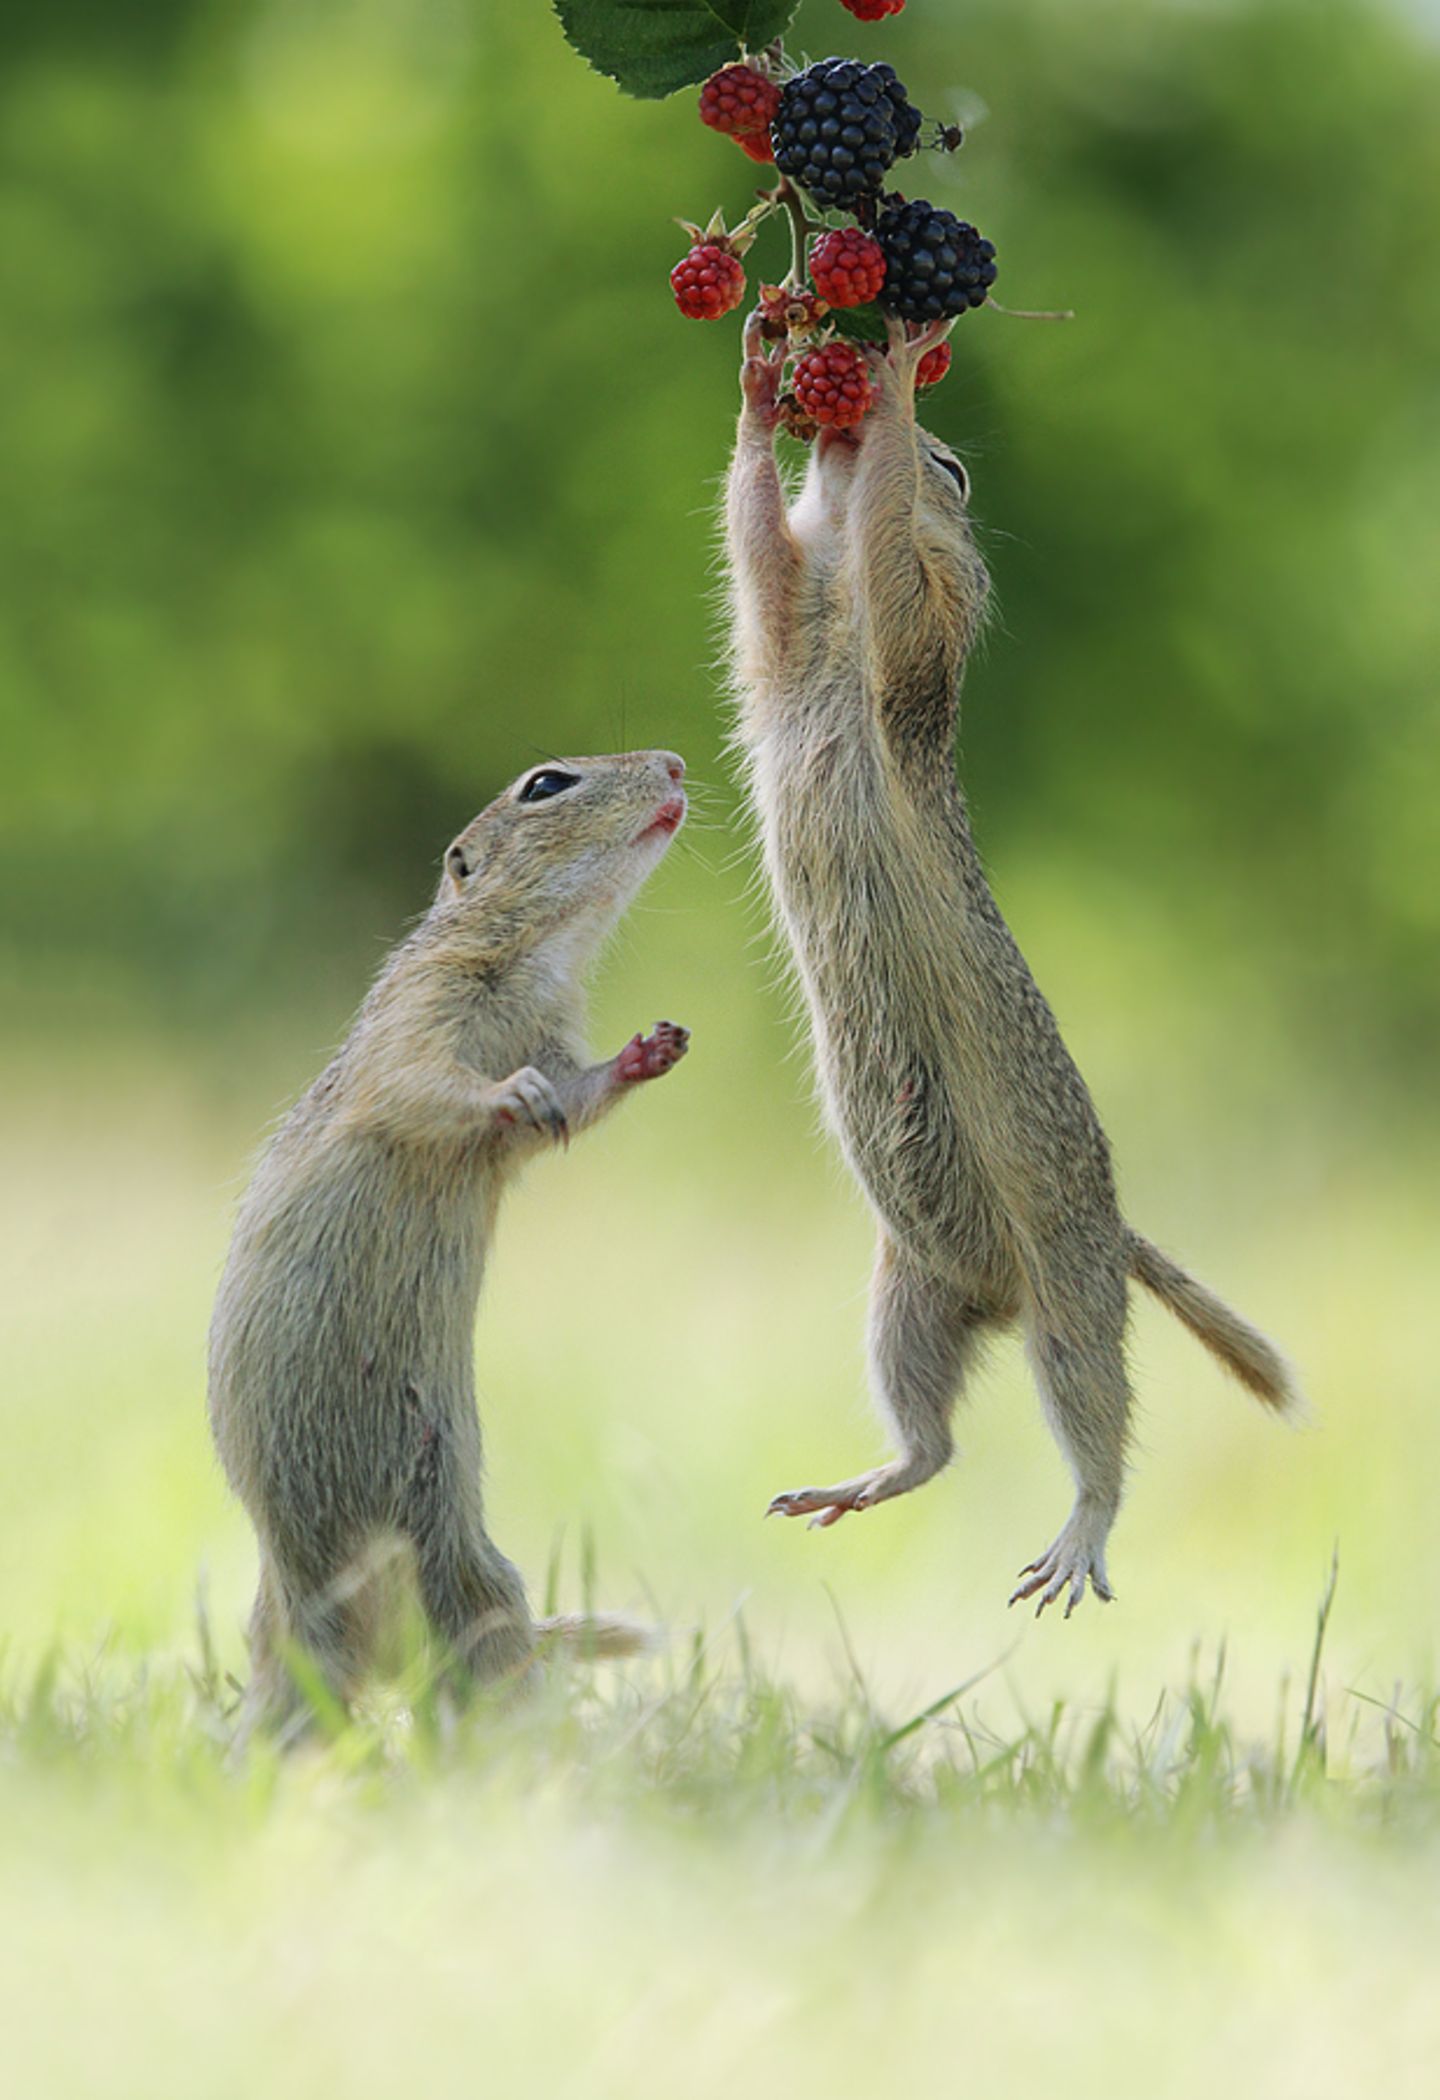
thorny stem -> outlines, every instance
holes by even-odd
[[[1041,311],[1014,309],[1009,308],[996,301],[991,295],[987,295],[985,304],[1007,317],[1029,319],[1040,321],[1061,322],[1074,320],[1076,316],[1074,310]]]
[[[775,191],[768,193],[772,202],[785,210],[790,220],[792,251],[791,267],[784,281],[784,288],[797,288],[804,282],[806,241],[809,231],[818,223],[808,217],[803,199],[787,176],[782,175]]]

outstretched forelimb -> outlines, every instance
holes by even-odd
[[[855,600],[863,609],[868,685],[882,727],[896,746],[948,746],[953,733],[960,675],[978,624],[987,586],[985,570],[970,536],[966,507],[968,485],[957,460],[915,422],[915,383],[918,364],[947,334],[950,322],[937,323],[912,335],[900,321],[890,319],[888,352],[875,347],[868,352],[875,401],[864,425],[850,506],[848,558]]]
[[[802,572],[802,558],[789,525],[786,501],[775,455],[775,435],[780,422],[779,393],[786,352],[784,341],[768,347],[762,333],[758,311],[746,322],[741,372],[742,408],[727,486],[726,535],[737,653],[736,672],[746,689],[769,683],[786,654]]]

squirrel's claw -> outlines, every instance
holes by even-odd
[[[955,324],[955,316],[928,323],[915,337],[911,338],[908,347],[910,353],[918,364],[929,351],[948,338]]]
[[[1021,1580],[1008,1601],[1012,1605],[1040,1594],[1036,1609],[1037,1618],[1069,1588],[1064,1617],[1069,1618],[1084,1596],[1087,1584],[1102,1602],[1114,1601],[1104,1563],[1103,1535],[1098,1543],[1087,1536],[1084,1526],[1072,1519],[1047,1552],[1021,1570]]]
[[[835,1486],[784,1491],[772,1498],[765,1515],[811,1516],[810,1528],[830,1528],[848,1513],[863,1511],[918,1487],[940,1470],[940,1465],[921,1458],[898,1459]]]
[[[892,354],[903,352],[907,344],[908,336],[906,323],[895,314],[886,311],[885,324],[889,349]]]
[[[742,395],[747,412],[759,417],[767,429],[773,430],[778,423],[780,382],[788,349],[783,338],[775,345],[769,344],[763,333],[763,312],[757,307],[746,319],[742,338],[743,360],[740,374]]]
[[[886,314],[886,326],[889,352],[898,362],[902,356],[917,364],[933,348],[948,337],[954,327],[955,317],[947,317],[924,324],[909,324],[891,314]]]
[[[888,348],[883,350],[877,345],[868,346],[872,367],[877,368],[883,384],[886,375],[891,375],[902,385],[907,385],[913,393],[915,375],[924,356],[948,337],[954,325],[953,317],[929,323],[911,333],[911,326],[893,315],[886,314]]]
[[[525,1127],[568,1148],[570,1134],[568,1120],[552,1083],[534,1066],[519,1068],[494,1093],[494,1112],[496,1121],[505,1128]]]

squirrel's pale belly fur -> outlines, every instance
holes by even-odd
[[[886,768],[863,692],[836,692],[821,710],[758,736],[749,751],[770,876],[809,1004],[823,1101],[848,1160],[887,1226],[908,1245],[962,1277],[975,1299],[1011,1314],[1019,1308],[1017,1231],[1046,1230],[1057,1156],[1084,1168],[1098,1201],[1114,1206],[1107,1145],[1083,1082],[1066,1052],[1055,1023],[971,858],[963,808],[948,776],[933,783],[912,782]],[[1013,1059],[1018,1039],[1045,1058],[1045,1085]],[[822,716],[848,716],[850,728],[831,728]]]
[[[454,1160],[334,1127],[334,1117],[310,1098],[279,1137],[241,1211],[217,1314],[216,1339],[229,1389],[309,1394],[309,1406],[229,1409],[217,1415],[217,1442],[232,1481],[292,1563],[323,1582],[373,1535],[409,1529],[439,1466],[478,1483],[480,1451],[474,1406],[471,1331],[500,1190],[480,1146]]]
[[[1075,1512],[1016,1595],[1109,1594],[1103,1549],[1122,1491],[1131,1407],[1123,1353],[1129,1278],[1155,1290],[1262,1400],[1283,1407],[1294,1392],[1278,1352],[1259,1334],[1126,1225],[1118,1206],[1107,1142],[1087,1089],[990,891],[973,840],[952,757],[959,684],[989,583],[969,530],[962,468],[914,419],[913,370],[920,351],[893,329],[889,356],[873,355],[877,400],[856,441],[822,437],[798,500],[788,504],[773,458],[776,363],[751,324],[742,379],[745,402],[726,497],[739,729],[770,884],[808,1006],[824,1112],[876,1213],[881,1236],[870,1319],[871,1382],[900,1449],[894,1462],[844,1483],[778,1496],[772,1508],[829,1522],[923,1483],[950,1457],[950,1416],[977,1346],[989,1332],[1021,1320],[1048,1416],[1077,1479]]]
[[[567,761],[534,770],[482,812],[449,849],[439,895],[423,923],[390,956],[339,1054],[285,1118],[244,1193],[216,1303],[210,1338],[210,1414],[218,1452],[256,1527],[262,1558],[246,1722],[304,1720],[290,1659],[301,1650],[339,1698],[349,1697],[371,1664],[397,1555],[410,1564],[422,1608],[462,1677],[485,1679],[520,1669],[545,1630],[578,1640],[589,1652],[626,1652],[634,1632],[607,1621],[534,1622],[518,1572],[492,1542],[485,1524],[472,1357],[475,1312],[503,1191],[529,1156],[586,1128],[641,1082],[662,1076],[686,1051],[686,1032],[664,1022],[602,1064],[587,1063],[581,1034],[582,974],[605,934],[662,854],[683,816],[682,763],[669,752]]]

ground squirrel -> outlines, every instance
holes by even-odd
[[[302,1650],[339,1698],[349,1698],[371,1658],[383,1585],[371,1572],[376,1547],[396,1540],[413,1560],[423,1612],[467,1676],[489,1678],[524,1665],[537,1636],[519,1574],[489,1540],[481,1503],[481,1446],[472,1375],[472,1333],[486,1255],[504,1186],[528,1155],[584,1130],[637,1085],[669,1071],[687,1051],[688,1032],[664,1021],[601,1064],[589,1064],[582,1046],[583,972],[613,924],[659,861],[686,814],[682,760],[665,750],[551,762],[529,771],[477,816],[447,849],[439,890],[429,914],[386,961],[341,1051],[283,1121],[242,1200],[210,1330],[210,1416],[224,1468],[259,1533],[262,1573],[251,1625],[252,1676],[245,1725],[304,1716],[286,1650]],[[605,1622],[544,1622],[612,1652],[625,1638]]]
[[[1117,1204],[1107,1143],[1089,1095],[986,883],[953,764],[959,681],[980,621],[989,581],[967,525],[968,480],[959,460],[915,423],[914,368],[945,330],[914,335],[892,322],[888,350],[868,350],[876,404],[855,434],[820,433],[799,498],[788,509],[773,450],[783,346],[768,348],[756,316],[746,330],[740,425],[726,499],[739,731],[770,882],[808,1004],[826,1116],[878,1217],[879,1241],[868,1328],[872,1387],[899,1449],[894,1461],[838,1485],[777,1495],[772,1511],[813,1515],[821,1526],[921,1485],[949,1461],[951,1409],[982,1340],[1019,1320],[1048,1419],[1074,1474],[1078,1499],[1058,1539],[1024,1570],[1013,1600],[1039,1594],[1039,1610],[1069,1590],[1067,1615],[1090,1585],[1108,1599],[1104,1548],[1122,1493],[1130,1410],[1124,1351],[1129,1277],[1153,1290],[1257,1397],[1280,1410],[1295,1397],[1288,1368],[1271,1344],[1125,1223]]]

